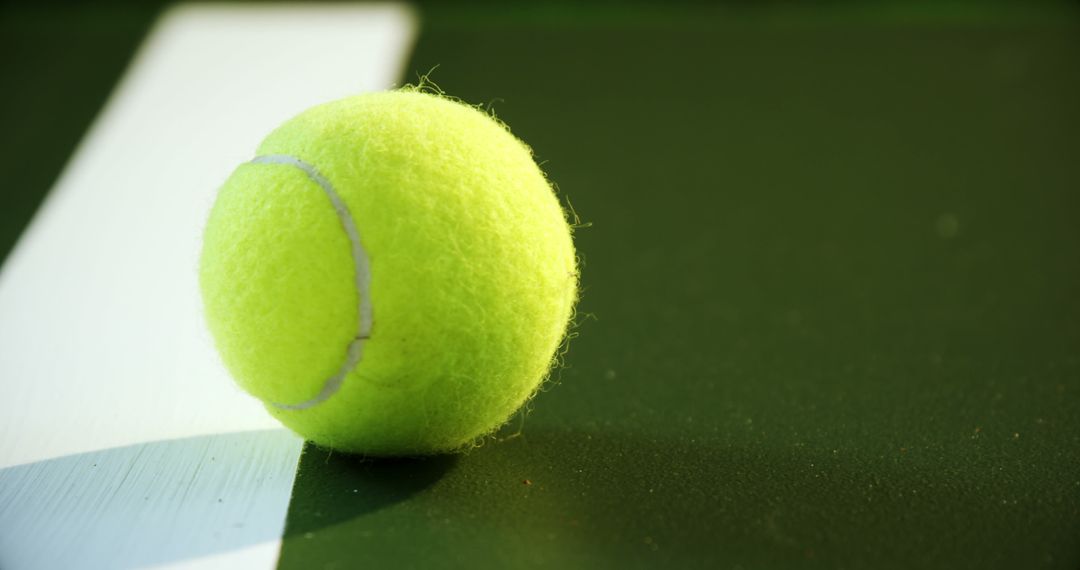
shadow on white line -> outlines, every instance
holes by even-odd
[[[281,538],[301,445],[299,439],[282,429],[203,436],[156,442],[78,454],[0,470],[0,568],[126,568],[174,562],[233,550]]]

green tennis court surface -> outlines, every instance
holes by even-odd
[[[1080,215],[1080,13],[1075,4],[977,7],[639,7],[556,5],[518,7],[425,6],[402,83],[426,72],[450,94],[490,106],[527,142],[587,226],[575,234],[583,265],[583,297],[565,368],[499,439],[461,456],[373,461],[305,447],[288,506],[278,567],[855,568],[1075,568],[1080,565]],[[67,54],[41,50],[39,59],[6,58],[5,65],[22,83],[2,94],[8,128],[0,161],[9,177],[1,207],[5,250],[12,245],[152,19],[99,17],[101,40],[76,33],[69,41],[101,69],[72,100],[72,115],[48,121],[56,93],[74,88]],[[5,9],[6,42],[36,43],[63,35],[40,11]],[[6,377],[0,385],[12,393],[17,379]]]

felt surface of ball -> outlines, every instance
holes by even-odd
[[[302,436],[329,448],[371,455],[429,454],[464,449],[499,427],[534,394],[549,371],[565,335],[577,297],[578,272],[569,224],[554,192],[524,143],[486,113],[442,96],[408,89],[355,96],[315,107],[286,122],[263,141],[254,160],[239,166],[220,190],[205,230],[199,276],[207,322],[226,367],[241,387],[264,402],[271,414]]]

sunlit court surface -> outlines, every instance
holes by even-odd
[[[0,460],[0,568],[1075,568],[1080,566],[1080,208],[1080,5],[1069,3],[632,4],[596,3],[216,3],[83,6],[11,2],[0,8],[3,133],[0,141]],[[275,127],[315,104],[410,85],[455,98],[496,117],[531,148],[572,225],[581,288],[569,331],[539,392],[497,432],[458,452],[418,457],[374,457],[319,447],[287,429],[233,379],[208,329],[198,280],[204,228],[221,186]],[[404,220],[411,212],[387,211],[377,215]]]

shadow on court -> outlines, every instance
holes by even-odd
[[[1059,507],[1032,507],[1022,479],[982,481],[973,467],[955,463],[932,470],[918,463],[748,442],[734,445],[705,437],[643,436],[599,430],[555,430],[540,428],[527,431],[527,437],[489,445],[465,455],[402,461],[364,461],[311,449],[304,456],[293,497],[279,567],[284,569],[320,567],[363,567],[408,554],[409,567],[442,568],[481,567],[676,567],[803,567],[977,567],[1020,566],[1032,550],[1064,555],[1071,549],[1073,520],[1065,489],[1058,490]],[[950,516],[963,527],[949,537],[926,531]],[[1017,519],[1034,530],[1020,537],[1014,530]]]
[[[406,500],[430,487],[451,470],[458,461],[458,456],[448,455],[417,458],[367,458],[329,451],[307,443],[302,455],[285,532],[285,537],[303,539],[320,529],[357,518]]]

